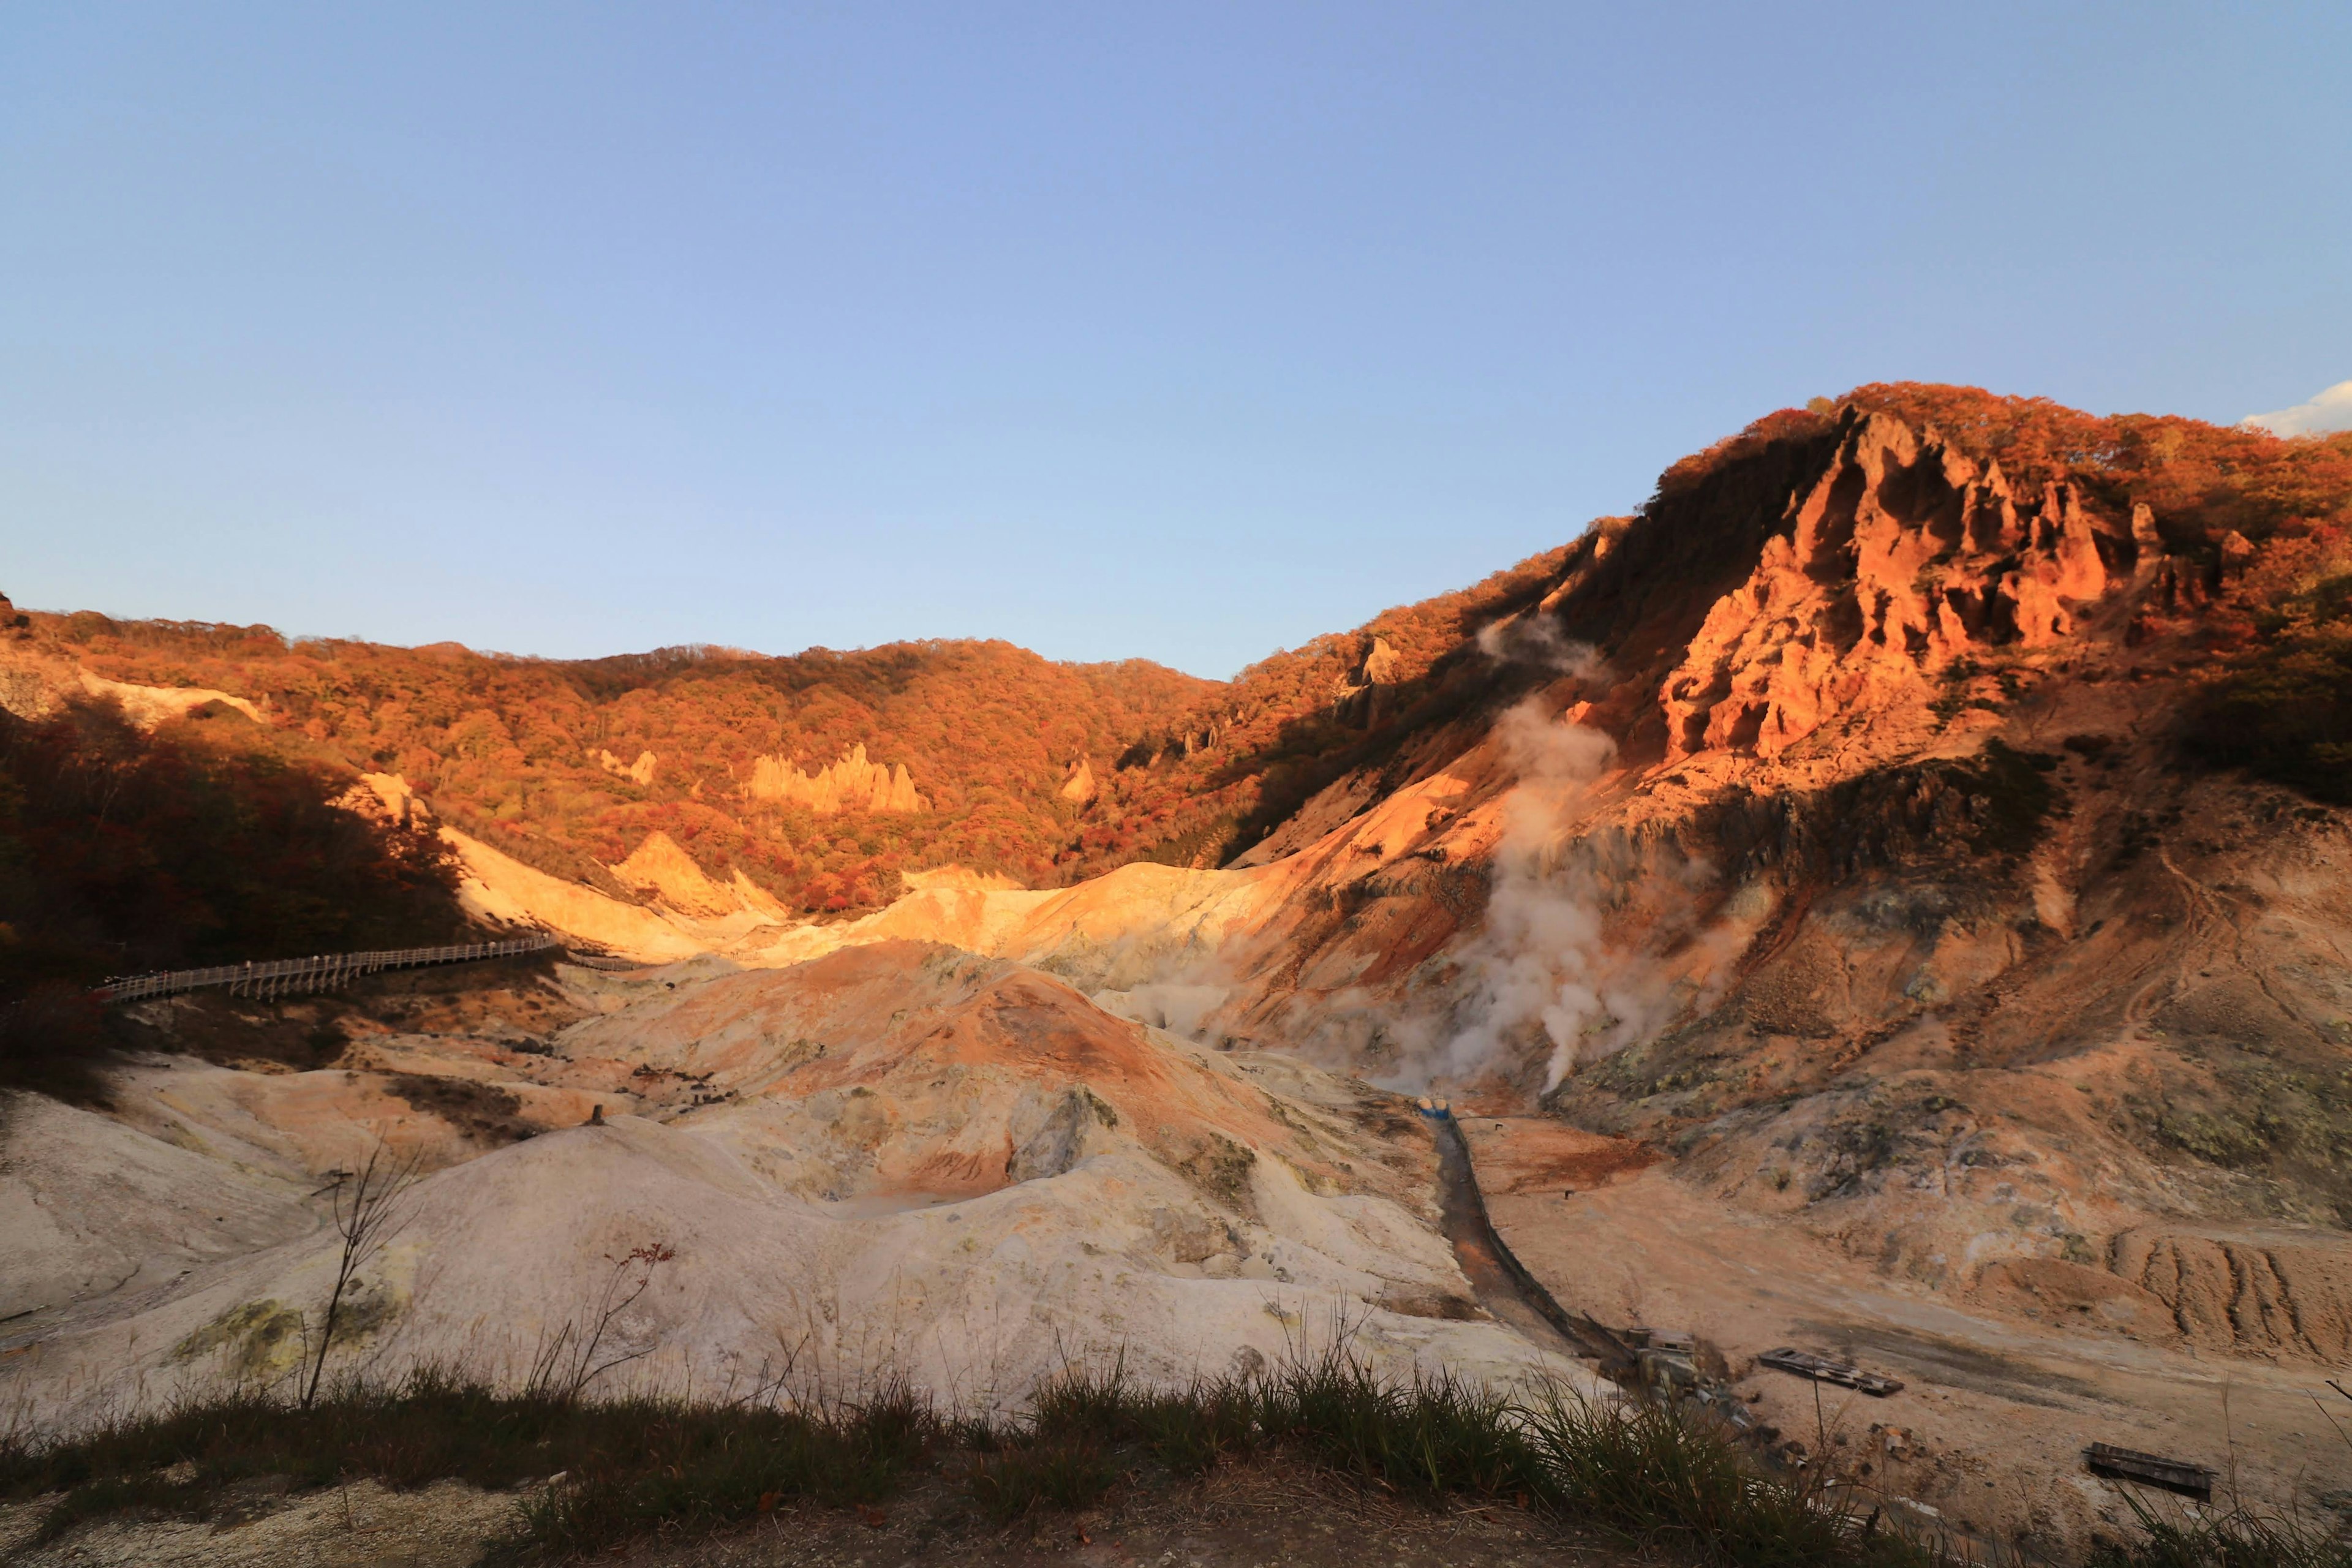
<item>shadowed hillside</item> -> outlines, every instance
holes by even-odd
[[[40,721],[0,711],[0,1083],[81,1094],[90,1088],[80,1064],[100,1046],[97,1013],[83,993],[106,976],[142,971],[449,941],[462,927],[447,852],[438,838],[341,805],[354,781],[347,771],[282,747],[239,715],[189,717],[145,734],[111,706],[81,702]]]

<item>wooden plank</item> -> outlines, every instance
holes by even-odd
[[[1885,1397],[1904,1388],[1902,1381],[1866,1372],[1857,1367],[1784,1346],[1759,1355],[1758,1363],[1814,1380],[1853,1388],[1876,1397]]]
[[[2137,1481],[2208,1501],[2219,1472],[2210,1467],[2095,1442],[2083,1450],[2087,1467],[2093,1473],[2107,1478]]]

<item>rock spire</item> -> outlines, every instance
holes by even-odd
[[[869,761],[863,742],[813,776],[803,772],[795,762],[776,756],[758,757],[748,789],[751,798],[802,805],[822,816],[850,812],[877,813],[918,813],[930,810],[930,803],[917,792],[912,777],[903,762],[892,767]]]

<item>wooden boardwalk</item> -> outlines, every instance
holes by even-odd
[[[462,963],[544,951],[560,943],[558,936],[541,931],[528,937],[467,944],[341,953],[142,974],[110,980],[94,992],[107,1005],[149,999],[202,988],[226,987],[234,994],[267,998],[332,989],[358,976],[389,969]]]

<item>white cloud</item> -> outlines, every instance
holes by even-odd
[[[2248,416],[2240,425],[2263,428],[2280,436],[2314,435],[2352,429],[2352,379],[2332,385],[2304,403],[2277,412]]]

